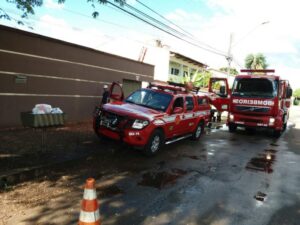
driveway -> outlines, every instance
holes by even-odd
[[[235,224],[240,225],[299,224],[300,214],[300,107],[293,107],[291,116],[287,131],[278,139],[273,139],[271,134],[264,130],[260,130],[255,133],[249,133],[241,129],[234,133],[229,133],[226,126],[216,129],[206,130],[206,134],[197,142],[186,140],[165,146],[163,150],[155,157],[147,158],[137,151],[110,141],[97,141],[96,146],[99,150],[99,154],[88,156],[81,161],[61,167],[54,168],[42,178],[20,184],[5,191],[0,194],[1,207],[0,212],[0,224],[48,224],[74,224],[78,221],[81,201],[83,192],[82,188],[86,179],[91,176],[95,177],[101,216],[102,224],[142,224],[146,225],[155,224],[197,224],[224,225]]]

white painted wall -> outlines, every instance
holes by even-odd
[[[154,71],[154,80],[167,81],[168,81],[169,69],[169,55],[170,53],[168,48],[152,47],[148,47],[147,52],[145,56],[144,62],[155,66]]]
[[[124,57],[138,61],[143,50],[143,48],[147,48],[143,62],[149,64],[154,65],[154,80],[167,81],[169,72],[169,56],[170,54],[168,46],[162,47],[157,47],[154,40],[148,42],[144,44],[143,43],[131,42],[127,40],[120,39],[115,40],[110,42],[103,46],[99,46],[98,50],[104,51]]]

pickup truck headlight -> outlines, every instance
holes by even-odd
[[[142,129],[148,125],[150,123],[146,120],[144,120],[136,119],[133,124],[132,127],[132,128],[137,129]]]
[[[270,118],[269,121],[269,125],[271,126],[275,124],[275,118]]]

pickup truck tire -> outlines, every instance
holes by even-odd
[[[281,135],[283,131],[281,130],[275,130],[274,128],[273,133],[273,137],[275,138],[279,138]]]
[[[103,139],[103,135],[101,135],[98,131],[98,130],[100,126],[100,116],[97,116],[95,119],[95,124],[94,131],[98,137],[102,140]]]
[[[232,133],[236,131],[237,127],[237,125],[232,123],[230,123],[228,124],[229,132],[231,132]]]
[[[151,134],[151,135],[149,139],[147,144],[146,145],[143,150],[143,153],[148,156],[151,156],[156,154],[159,150],[163,144],[164,142],[164,137],[163,132],[157,129]]]
[[[192,135],[192,140],[199,140],[200,138],[204,132],[204,122],[202,121],[200,121],[197,126],[193,134]]]

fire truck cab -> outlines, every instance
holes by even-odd
[[[117,83],[112,83],[110,90],[110,103],[105,104],[96,111],[94,117],[94,131],[99,136],[104,136],[116,140],[121,141],[129,145],[142,149],[146,155],[154,155],[160,148],[164,144],[169,144],[182,139],[189,137],[197,141],[202,134],[210,118],[210,107],[207,95],[202,95],[189,91],[182,87],[172,85],[165,83],[150,83],[148,87],[137,90],[124,99],[121,86]]]
[[[220,95],[213,91],[213,84],[221,80],[226,81],[226,78],[213,78],[210,83],[209,88],[210,93],[212,93],[211,102],[219,111],[228,111],[227,124],[230,132],[234,132],[239,127],[253,128],[262,127],[272,129],[274,137],[279,137],[286,128],[289,115],[289,110],[291,103],[292,90],[288,81],[282,79],[278,76],[269,73],[275,73],[275,70],[241,70],[241,72],[245,72],[246,74],[236,76],[231,90],[228,88],[228,84],[219,90],[224,94]]]

